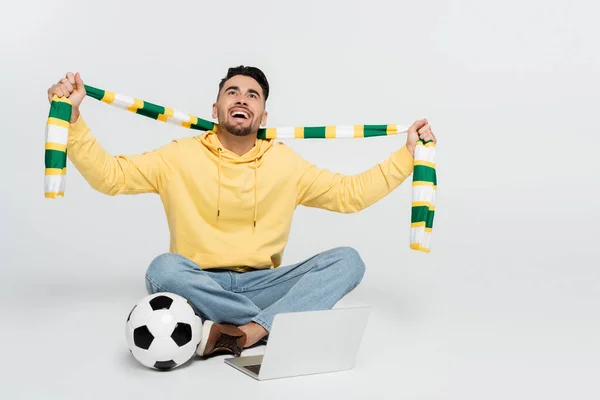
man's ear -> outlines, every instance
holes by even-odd
[[[268,113],[269,112],[265,111],[262,118],[261,122],[261,126],[266,126],[267,121]]]
[[[213,119],[217,119],[218,115],[217,108],[217,104],[215,103],[217,102],[213,103],[212,112],[212,117]]]

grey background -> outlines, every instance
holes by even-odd
[[[598,167],[594,160],[600,140],[597,122],[600,57],[598,47],[597,7],[590,2],[544,1],[475,2],[335,1],[114,1],[39,1],[6,2],[0,27],[3,128],[0,276],[1,323],[0,336],[0,385],[3,398],[157,398],[216,395],[270,399],[290,398],[529,399],[598,399],[599,345]],[[87,84],[167,105],[208,118],[218,82],[230,66],[241,64],[263,67],[272,85],[269,126],[380,123],[408,124],[427,116],[438,138],[438,201],[431,255],[409,250],[410,184],[406,184],[361,214],[343,215],[298,208],[284,262],[293,263],[332,246],[349,245],[358,249],[368,265],[366,278],[350,297],[373,305],[373,313],[354,372],[259,383],[225,366],[220,358],[196,362],[162,375],[140,367],[125,348],[124,321],[131,306],[145,294],[143,275],[153,256],[168,250],[168,229],[158,196],[108,197],[94,192],[69,163],[67,197],[56,201],[43,198],[44,126],[48,111],[46,89],[68,71],[80,71]],[[86,99],[81,111],[102,145],[114,155],[146,151],[193,132],[166,125]],[[291,147],[320,166],[350,174],[370,168],[404,143],[404,135],[367,140],[287,141]]]

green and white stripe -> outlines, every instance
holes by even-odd
[[[217,132],[218,124],[184,112],[113,92],[103,90],[85,85],[86,91],[88,96],[122,109],[164,122],[172,123],[186,128],[204,131],[212,130]],[[408,128],[399,126],[395,124],[388,124],[384,125],[323,126],[309,127],[293,127],[263,128],[259,129],[257,137],[261,139],[285,139],[302,138],[306,139],[349,138],[357,138],[393,135],[407,132]]]
[[[411,235],[411,248],[426,252],[430,251],[431,232],[432,232],[435,209],[435,201],[437,185],[436,166],[434,162],[435,154],[435,146],[433,142],[424,142],[419,139],[415,151],[415,156],[412,188]]]
[[[72,109],[71,103],[68,99],[60,98],[54,96],[50,109],[49,116],[46,125],[45,162],[45,197],[50,198],[55,198],[60,196],[64,196],[64,192],[66,183],[66,167],[68,132]]]
[[[435,208],[435,195],[437,187],[436,168],[434,163],[435,151],[435,143],[419,141],[416,146],[413,179],[411,217],[410,248],[429,253]],[[67,99],[54,96],[51,104],[49,117],[46,125],[45,182],[45,198],[55,198],[64,195],[66,180],[66,158],[69,122],[71,117],[71,102]],[[218,131],[218,124],[181,111],[120,94],[85,85],[87,95],[100,101],[143,116],[189,129],[204,131]],[[365,125],[260,128],[257,136],[261,139],[323,139],[364,138],[395,135],[408,132],[408,127],[395,124],[384,124],[380,125]]]

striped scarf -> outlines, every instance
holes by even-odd
[[[434,143],[419,140],[415,149],[412,194],[410,248],[428,253],[430,249],[430,236],[432,231],[435,209],[435,195],[437,186]],[[68,133],[72,109],[70,99],[54,95],[52,100],[46,127],[45,164],[45,198],[56,198],[64,195],[66,183],[66,168]],[[103,90],[86,85],[87,96],[122,109],[160,121],[174,124],[185,128],[203,131],[218,131],[218,124],[183,112],[113,92]],[[261,139],[292,139],[363,138],[392,135],[407,133],[408,129],[395,124],[367,125],[263,128],[259,129],[257,137]]]

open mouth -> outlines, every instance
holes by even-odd
[[[241,109],[235,109],[230,112],[230,115],[233,119],[238,120],[246,120],[250,118],[250,116],[249,112],[246,111]]]

